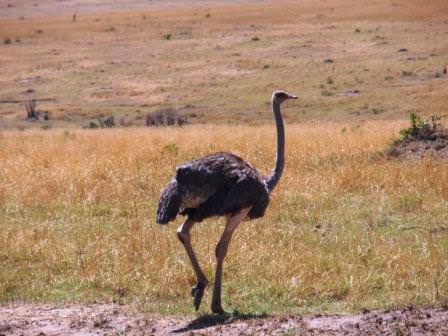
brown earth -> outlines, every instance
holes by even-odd
[[[387,311],[365,311],[355,315],[324,315],[320,314],[304,316],[271,316],[240,313],[226,316],[204,315],[195,318],[179,317],[166,317],[148,316],[129,306],[114,304],[59,304],[55,305],[39,304],[11,303],[0,308],[0,335],[129,335],[267,335],[429,335],[448,335],[448,310],[440,308],[420,308],[410,307]]]
[[[434,140],[404,140],[393,145],[389,148],[388,152],[389,156],[394,157],[398,157],[408,159],[420,159],[426,157],[431,157],[448,158],[448,139],[442,138]]]

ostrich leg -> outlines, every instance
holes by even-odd
[[[192,247],[191,242],[190,231],[195,222],[188,217],[183,224],[178,228],[177,233],[178,238],[184,246],[193,268],[197,278],[197,282],[195,286],[193,286],[191,293],[194,298],[194,305],[196,310],[198,310],[206,287],[208,283],[208,281],[203,272],[200,266]]]
[[[223,314],[225,312],[222,307],[221,300],[221,294],[222,274],[223,262],[228,250],[228,247],[234,231],[245,217],[246,217],[250,209],[244,209],[236,215],[227,218],[227,222],[223,233],[216,247],[216,255],[217,261],[216,266],[215,279],[212,302],[211,307],[213,313]]]

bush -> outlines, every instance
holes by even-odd
[[[104,128],[111,128],[115,127],[115,120],[113,116],[108,116],[110,117],[102,118],[98,118],[99,127]]]
[[[410,118],[410,126],[400,130],[400,138],[393,141],[390,145],[386,152],[391,157],[397,157],[401,156],[411,158],[420,158],[428,155],[436,155],[440,157],[448,157],[448,132],[438,121],[442,118],[437,116],[432,116],[430,120],[424,120],[419,117],[415,113],[411,113]]]
[[[146,126],[166,126],[177,125],[181,126],[188,123],[187,118],[181,115],[178,111],[173,108],[166,108],[162,109],[146,114]]]
[[[93,129],[102,128],[111,128],[115,127],[115,120],[113,116],[108,116],[110,117],[102,118],[98,118],[97,121],[99,123],[91,122],[86,126],[82,128],[85,128]]]
[[[437,122],[442,118],[437,116],[432,116],[431,121],[423,120],[418,116],[414,113],[411,113],[410,118],[410,127],[402,129],[399,131],[402,140],[434,140],[439,136],[437,131],[438,127]]]
[[[35,100],[30,100],[25,103],[25,107],[27,114],[27,120],[38,120],[39,118],[39,113],[36,108],[36,104]]]

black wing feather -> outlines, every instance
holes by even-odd
[[[255,218],[262,217],[269,201],[269,196],[263,179],[255,169],[239,157],[230,153],[220,152],[199,159],[187,162],[177,168],[175,178],[165,189],[162,193],[159,204],[158,216],[158,222],[167,222],[175,218],[180,209],[180,214],[185,215],[198,222],[208,217],[234,214],[250,206],[249,218]]]
[[[265,185],[263,179],[255,169],[239,157],[230,153],[219,152],[194,161],[188,162],[178,168],[176,177],[182,190],[185,188],[182,192],[183,196],[187,190],[201,197],[205,201],[197,206],[189,208],[187,207],[180,213],[189,216],[196,221],[201,221],[206,218],[214,216],[229,215],[237,213],[245,208],[251,207],[249,214],[250,218],[262,217],[269,201],[269,196]]]

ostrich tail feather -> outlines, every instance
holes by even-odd
[[[178,213],[181,202],[181,195],[179,191],[178,185],[176,180],[172,180],[165,188],[161,194],[158,205],[156,220],[158,224],[166,224],[171,221],[175,219]]]

